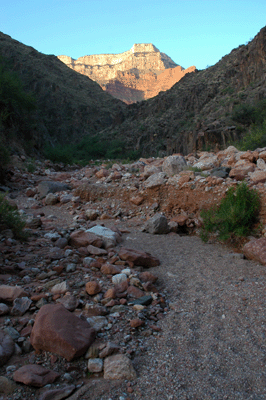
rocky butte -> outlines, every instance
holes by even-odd
[[[89,55],[81,57],[76,60],[68,56],[62,55],[57,57],[69,67],[78,72],[87,76],[98,83],[102,88],[114,97],[123,101],[128,104],[147,99],[156,96],[160,91],[164,91],[169,89],[187,73],[194,72],[196,68],[193,66],[186,69],[177,64],[168,56],[164,53],[162,53],[152,44],[134,44],[132,48],[125,52],[117,54],[111,54]]]

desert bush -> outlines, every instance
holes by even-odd
[[[11,229],[14,235],[17,239],[25,240],[27,238],[27,234],[24,231],[25,223],[24,219],[20,216],[19,212],[13,208],[5,198],[5,194],[1,193],[0,194],[0,231],[7,229]]]
[[[258,220],[260,205],[259,195],[257,191],[249,188],[245,182],[240,183],[242,184],[238,184],[236,188],[232,187],[229,189],[226,195],[222,200],[219,206],[212,207],[211,209],[202,211],[201,216],[203,219],[203,226],[201,230],[201,237],[203,241],[207,241],[211,232],[217,232],[219,239],[224,241],[230,238],[246,236],[250,234],[254,225]]]
[[[266,119],[262,124],[258,125],[254,125],[247,131],[243,134],[241,141],[237,145],[239,149],[245,151],[250,150],[254,150],[257,148],[266,146]]]
[[[59,146],[54,147],[46,146],[44,153],[46,158],[47,158],[54,162],[62,162],[66,164],[79,163],[83,165],[90,162],[90,160],[101,159],[123,159],[127,158],[131,160],[133,159],[137,159],[139,154],[137,151],[127,150],[123,141],[114,139],[112,140],[107,140],[103,138],[97,137],[83,137],[79,143],[71,145]]]

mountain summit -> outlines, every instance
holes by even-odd
[[[61,55],[57,57],[69,67],[78,72],[87,76],[98,83],[105,90],[115,97],[129,104],[156,96],[160,91],[164,91],[170,88],[183,77],[186,73],[195,71],[195,67],[191,67],[186,70],[176,63],[168,56],[164,53],[161,53],[152,43],[146,44],[134,44],[131,49],[125,52],[117,54],[109,54],[89,55],[81,57],[76,60],[68,56]]]

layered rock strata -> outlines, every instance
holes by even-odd
[[[186,73],[195,71],[195,67],[191,67],[186,70],[177,64],[169,57],[165,53],[161,53],[153,44],[134,44],[130,50],[119,54],[110,54],[90,55],[74,59],[68,56],[58,56],[59,59],[72,69],[80,73],[89,77],[101,85],[101,87],[115,97],[127,103],[132,103],[156,96],[161,91],[165,91],[171,87],[183,77]]]

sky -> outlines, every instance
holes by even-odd
[[[266,24],[266,0],[135,0],[0,0],[0,31],[25,44],[31,46],[44,54],[67,55],[75,59],[82,56],[94,54],[117,54],[128,50],[136,43],[152,43],[162,52],[167,54],[176,63],[185,68],[195,65],[199,69],[203,69],[216,63],[224,56],[240,45],[248,43]]]

